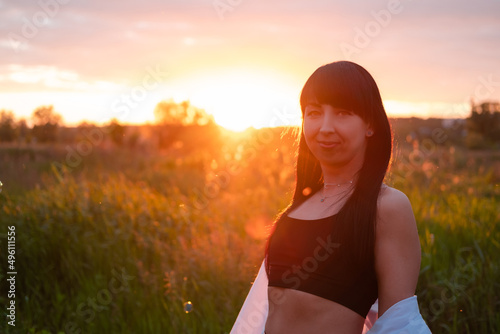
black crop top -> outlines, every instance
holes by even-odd
[[[336,243],[333,237],[335,230],[335,216],[312,220],[304,220],[284,216],[279,221],[269,243],[268,253],[269,275],[269,286],[288,288],[303,291],[333,301],[349,308],[365,318],[378,295],[377,282],[374,265],[364,266],[355,265],[352,256],[352,249],[349,249],[349,244]]]

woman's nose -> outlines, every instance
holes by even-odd
[[[323,116],[322,123],[320,128],[320,132],[323,133],[331,133],[335,132],[335,123],[334,116],[330,113],[326,112],[328,113],[324,113],[324,118]]]

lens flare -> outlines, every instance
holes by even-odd
[[[193,304],[189,301],[188,301],[183,304],[183,307],[186,314],[191,312],[193,309]]]

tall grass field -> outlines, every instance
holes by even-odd
[[[260,129],[237,134],[221,132],[207,139],[190,137],[179,140],[168,149],[158,150],[140,148],[96,147],[78,163],[68,164],[66,145],[0,146],[0,180],[3,184],[0,200],[0,301],[2,317],[0,333],[194,333],[221,334],[229,332],[260,265],[269,228],[276,216],[290,201],[294,184],[295,143],[293,131],[278,129]],[[422,261],[417,293],[422,315],[433,333],[500,333],[500,153],[496,151],[470,151],[458,145],[413,139],[404,140],[404,135],[395,147],[394,157],[386,183],[405,192],[411,200],[416,218],[422,247]],[[13,300],[15,304],[14,326],[9,308]]]

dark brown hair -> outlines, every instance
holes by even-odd
[[[303,117],[306,105],[312,102],[330,105],[334,107],[349,110],[360,116],[366,123],[370,124],[374,134],[368,138],[363,164],[357,175],[357,180],[352,193],[338,213],[335,218],[340,224],[340,230],[336,231],[336,236],[341,240],[350,242],[357,253],[355,258],[362,263],[373,263],[373,259],[375,240],[375,227],[377,212],[377,202],[383,180],[389,165],[392,149],[392,135],[390,125],[382,101],[379,90],[372,76],[361,66],[349,61],[338,61],[320,67],[309,77],[302,90],[300,101]],[[293,198],[289,206],[277,219],[273,228],[279,223],[280,219],[302,203],[310,196],[323,187],[323,176],[319,162],[308,148],[302,131],[300,135],[296,171],[296,184]],[[272,236],[271,232],[266,249],[266,268],[269,274],[267,260],[269,243]]]

